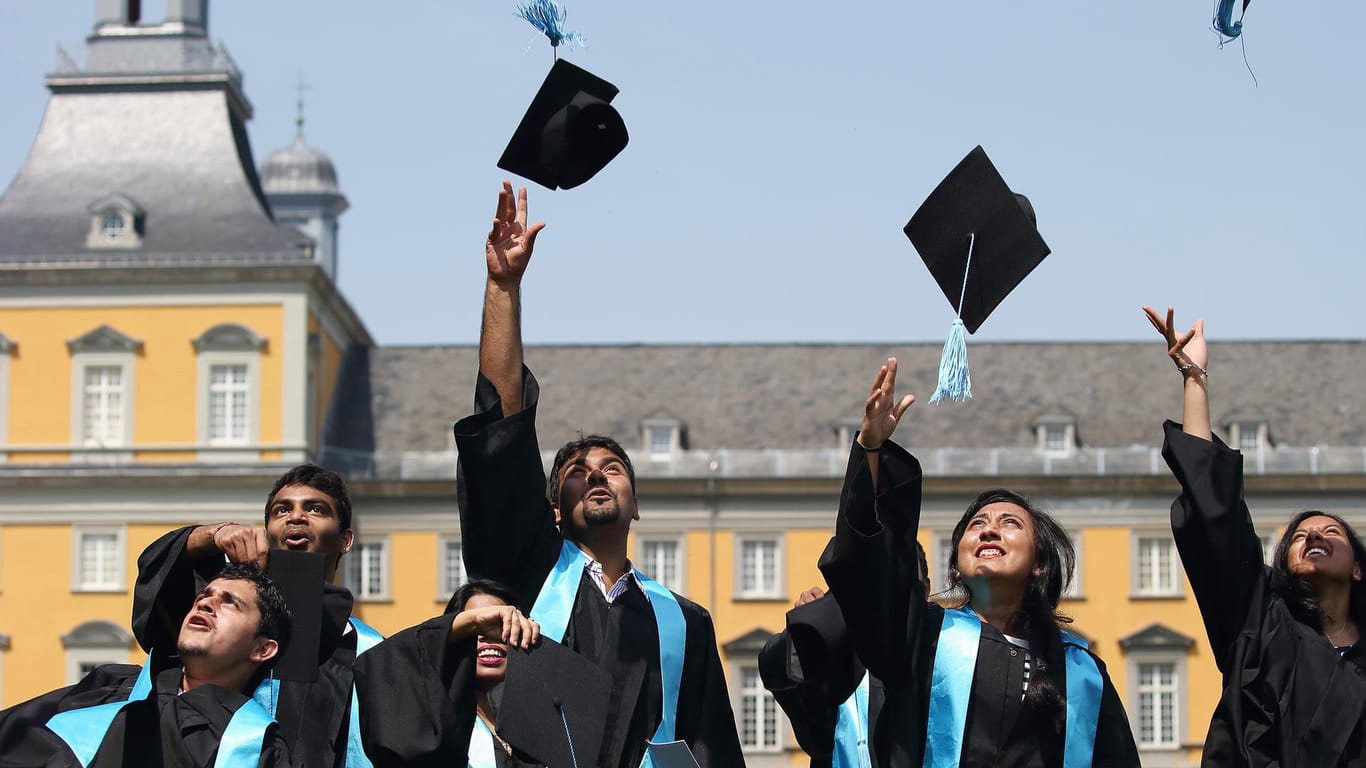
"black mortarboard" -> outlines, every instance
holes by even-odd
[[[537,646],[525,652],[513,647],[508,648],[507,671],[496,721],[497,733],[524,754],[549,767],[592,766],[597,764],[612,694],[612,680],[609,674],[592,662],[561,644],[543,638]]]
[[[318,675],[318,663],[323,607],[322,602],[325,566],[325,555],[321,553],[274,549],[269,554],[267,572],[282,592],[291,615],[289,641],[274,662],[273,673],[276,678],[307,682],[315,682]]]
[[[623,120],[610,103],[619,91],[615,86],[599,77],[562,59],[557,59],[517,128],[498,163],[498,167],[553,189],[575,187],[589,180],[626,147],[629,137]]]
[[[975,333],[995,308],[1051,252],[1037,230],[1033,209],[1027,198],[1011,191],[980,145],[970,152],[928,196],[903,229],[955,310],[962,304],[959,314],[969,333]]]

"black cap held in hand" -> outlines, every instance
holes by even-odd
[[[597,765],[612,696],[612,680],[609,674],[591,661],[559,643],[543,638],[539,644],[528,652],[509,646],[506,676],[496,720],[497,733],[520,751],[544,765],[567,768]]]
[[[1033,207],[1027,198],[1011,191],[980,145],[970,152],[928,196],[903,229],[956,312],[961,305],[961,318],[969,333],[975,332],[996,307],[1051,251],[1037,230]]]
[[[498,163],[498,167],[524,177],[551,189],[569,189],[588,181],[624,149],[629,138],[624,122],[610,103],[619,91],[614,85],[560,58],[554,64],[517,128]]]

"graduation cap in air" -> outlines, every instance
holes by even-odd
[[[980,145],[975,148],[938,184],[903,229],[957,313],[941,361],[939,383],[930,403],[946,398],[961,401],[972,397],[967,365],[965,332],[974,334],[990,314],[1023,279],[1051,252],[1037,230],[1034,210],[1027,198],[1011,191]]]
[[[567,768],[597,766],[612,695],[612,680],[609,674],[592,662],[561,644],[544,638],[529,651],[508,647],[507,670],[496,722],[498,734],[519,750],[544,765]]]
[[[284,597],[291,616],[290,640],[274,661],[273,674],[276,678],[307,682],[315,682],[318,674],[318,659],[322,622],[325,563],[325,555],[321,553],[273,549],[268,557],[267,574],[278,586]]]
[[[558,57],[499,160],[498,167],[553,189],[570,189],[588,181],[624,149],[629,138],[623,119],[610,103],[620,90],[613,84]],[[556,49],[562,41],[582,41],[578,34],[563,31],[565,13],[555,0],[535,0],[518,8],[520,14],[545,34]]]

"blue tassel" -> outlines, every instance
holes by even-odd
[[[562,42],[569,42],[584,46],[584,39],[579,33],[565,30],[564,25],[567,14],[565,9],[555,0],[531,0],[517,7],[518,15],[530,23],[549,38],[552,47],[556,47]]]
[[[971,398],[971,385],[966,346],[966,329],[960,317],[954,321],[942,352],[937,388],[931,398],[930,403],[935,404],[946,398],[959,402]]]
[[[1213,21],[1215,30],[1221,35],[1221,43],[1230,41],[1238,37],[1242,30],[1242,21],[1233,22],[1232,16],[1235,0],[1218,0]],[[1247,3],[1243,4],[1245,11]]]

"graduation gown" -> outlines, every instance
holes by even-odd
[[[155,694],[147,700],[131,703],[115,717],[88,768],[213,768],[222,735],[237,708],[250,699],[240,693],[207,684],[179,694],[180,668],[164,669],[154,676]],[[141,668],[131,665],[106,665],[96,668],[78,684],[52,692],[0,712],[0,768],[80,768],[80,763],[65,742],[44,726],[49,719],[58,713],[127,699]],[[274,724],[266,731],[258,768],[292,766],[288,751]]]
[[[454,614],[446,614],[395,634],[359,657],[354,670],[361,710],[361,724],[366,753],[376,768],[462,768],[469,764],[469,749],[476,716],[476,637],[448,645],[447,638]],[[523,762],[497,747],[498,768],[535,768],[535,762]]]
[[[348,624],[353,598],[346,589],[329,584],[324,586],[317,681],[281,680],[274,714],[282,736],[297,761],[310,768],[340,768],[345,764],[352,682],[352,667],[356,658],[357,636]],[[134,591],[132,629],[142,648],[174,648],[183,617],[191,610],[196,595],[225,565],[222,555],[194,559],[185,550],[193,525],[170,532],[149,545],[138,559],[139,572]]]
[[[540,388],[529,370],[523,369],[523,410],[504,419],[496,389],[481,374],[476,391],[476,413],[455,424],[460,470],[459,499],[465,566],[470,577],[495,579],[511,587],[520,599],[519,607],[528,615],[561,550],[562,539],[546,496],[546,481],[534,426]],[[637,768],[644,754],[646,741],[653,736],[663,713],[658,629],[648,599],[633,578],[626,592],[609,604],[585,569],[562,643],[605,668],[615,679],[598,765],[607,768]],[[706,610],[681,596],[676,596],[686,624],[686,646],[674,737],[686,741],[703,768],[730,768],[744,763],[711,620]]]
[[[785,629],[768,640],[759,655],[759,669],[763,682],[788,717],[799,745],[811,759],[811,768],[830,768],[833,763],[834,741],[841,707],[859,685],[867,670],[858,659],[838,603],[832,594],[788,611]],[[885,691],[879,678],[870,678],[868,708],[869,724],[875,723],[885,700]]]
[[[1179,425],[1165,422],[1163,455],[1183,489],[1170,510],[1174,538],[1203,619],[1213,654],[1223,676],[1224,689],[1212,718],[1203,751],[1204,765],[1299,768],[1366,765],[1366,651],[1360,641],[1341,656],[1320,630],[1296,620],[1270,585],[1270,570],[1263,562],[1263,551],[1243,497],[1243,456],[1217,440],[1209,441],[1185,434]]]
[[[873,489],[866,454],[856,443],[852,449],[841,498],[834,545],[822,557],[820,568],[840,606],[860,658],[872,675],[884,681],[886,698],[870,728],[873,764],[882,768],[919,768],[923,763],[930,706],[930,686],[944,610],[940,605],[926,602],[913,547],[919,523],[922,473],[917,459],[889,440],[879,451],[878,489]],[[1025,655],[992,626],[983,622],[964,727],[961,766],[1055,767],[1063,764],[1065,711],[1043,711],[1022,698]],[[1093,756],[1093,766],[1139,766],[1138,752],[1123,708],[1102,661],[1093,655],[1103,684]],[[1067,669],[1063,659],[1046,659],[1052,670]],[[1059,690],[1066,691],[1065,680],[1058,679]]]

